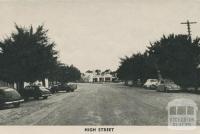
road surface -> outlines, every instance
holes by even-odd
[[[22,104],[19,108],[14,108],[4,109],[0,110],[0,125],[167,125],[167,112],[166,107],[169,101],[178,98],[188,98],[194,100],[200,108],[200,95],[184,93],[167,93],[157,92],[153,90],[149,90],[141,88],[131,87],[127,87],[122,84],[92,84],[86,83],[84,84],[78,84],[78,88],[75,92],[71,93],[58,93],[53,95],[46,100],[31,100]],[[198,120],[200,119],[200,115],[198,113]]]

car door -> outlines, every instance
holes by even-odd
[[[34,97],[35,95],[34,90],[34,86],[28,86],[27,89],[27,96],[30,97]]]
[[[33,92],[34,96],[35,97],[40,97],[41,96],[41,92],[38,86],[35,86],[34,89],[34,94]]]
[[[3,104],[5,100],[4,96],[3,91],[0,91],[0,106],[3,105]]]
[[[31,90],[30,92],[30,86],[27,86],[24,88],[23,95],[25,98],[32,97],[30,96],[31,92],[30,94]]]

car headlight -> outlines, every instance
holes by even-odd
[[[5,102],[5,104],[12,104],[12,102]]]

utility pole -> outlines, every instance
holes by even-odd
[[[185,22],[181,22],[181,24],[183,24],[187,25],[188,36],[191,40],[191,24],[196,24],[198,22],[191,22],[188,20]]]

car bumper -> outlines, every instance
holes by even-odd
[[[4,103],[5,105],[9,105],[13,104],[20,103],[24,102],[24,99],[20,99],[22,100],[10,101]]]
[[[167,88],[167,90],[172,91],[180,91],[182,89],[178,89],[172,88],[174,89],[170,88]]]
[[[42,97],[52,96],[52,94],[43,94]]]

